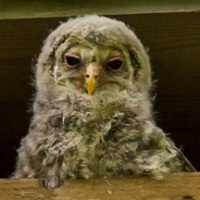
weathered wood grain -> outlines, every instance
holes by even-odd
[[[89,0],[70,0],[64,1],[60,0],[52,1],[43,1],[37,0],[31,1],[17,0],[0,0],[0,19],[39,18],[71,16],[74,16],[88,14],[113,15],[131,14],[136,13],[169,12],[180,12],[187,11],[187,12],[199,10],[200,8],[200,1],[196,0],[170,0],[166,1],[160,0],[142,0],[138,1],[124,0],[97,0],[93,1]]]
[[[148,178],[144,177],[127,178],[105,179],[101,179],[79,180],[74,181],[66,180],[65,184],[61,188],[54,190],[48,190],[43,188],[42,184],[38,180],[30,179],[0,179],[0,200],[23,200],[21,199],[30,200],[98,200],[196,200],[200,199],[200,173],[179,173],[177,174],[171,174],[166,176],[166,178],[160,181],[152,180]]]

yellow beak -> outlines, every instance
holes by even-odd
[[[96,82],[96,80],[95,80],[98,76],[98,65],[97,67],[96,63],[91,63],[87,66],[86,71],[86,83],[88,94],[91,96],[94,90]]]

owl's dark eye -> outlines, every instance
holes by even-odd
[[[123,61],[119,59],[114,59],[116,60],[112,60],[108,62],[108,67],[113,70],[117,70],[121,68],[123,63]]]
[[[71,68],[75,68],[79,66],[80,62],[80,58],[78,57],[73,56],[69,55],[65,55],[65,59],[68,67]]]

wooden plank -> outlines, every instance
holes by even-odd
[[[188,12],[200,10],[200,2],[197,0],[170,0],[166,1],[158,0],[144,0],[140,1],[120,0],[98,0],[94,1],[88,0],[69,0],[65,2],[61,0],[53,1],[38,1],[40,0],[29,1],[1,0],[0,3],[0,19],[9,19],[30,18],[53,17],[74,16],[88,14],[94,14],[92,13],[103,15],[117,15],[137,13],[167,12],[177,12],[188,11]]]
[[[196,200],[200,199],[200,189],[199,185],[200,181],[200,173],[178,173],[176,174],[171,174],[166,176],[166,178],[160,181],[153,180],[145,177],[126,178],[104,179],[94,179],[86,180],[66,181],[64,185],[60,188],[55,190],[48,190],[43,188],[42,184],[38,180],[30,179],[0,179],[0,200],[19,200],[23,199],[30,200],[75,200],[114,200],[118,199],[129,200]]]

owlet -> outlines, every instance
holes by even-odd
[[[33,114],[28,135],[22,139],[18,154],[16,170],[14,174],[14,178],[37,178],[43,180],[46,188],[56,188],[61,186],[66,178],[78,178],[105,177],[139,175],[147,175],[159,180],[166,173],[186,170],[185,164],[174,144],[155,123],[152,111],[152,99],[150,95],[152,84],[149,58],[142,44],[133,31],[122,22],[112,19],[92,15],[68,20],[67,22],[62,24],[47,37],[36,65],[35,82],[36,94],[33,106]]]

